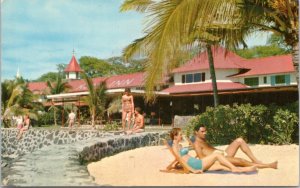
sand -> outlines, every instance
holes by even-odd
[[[159,172],[159,170],[165,168],[174,158],[165,146],[153,146],[135,149],[117,154],[113,156],[104,158],[97,162],[90,163],[88,166],[88,170],[91,176],[95,178],[95,182],[100,185],[127,186],[243,186],[299,186],[299,146],[294,144],[292,145],[275,146],[269,145],[250,145],[251,149],[258,159],[264,162],[272,162],[278,159],[278,169],[259,169],[258,173],[246,174],[235,174],[230,172],[212,171],[207,171],[202,174],[180,174]],[[237,156],[248,159],[241,151],[237,151]],[[223,149],[227,146],[220,146],[219,149]],[[194,151],[191,151],[190,155],[194,155]]]

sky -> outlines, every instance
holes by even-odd
[[[1,77],[2,81],[6,79],[13,79],[19,67],[21,76],[26,79],[36,79],[46,72],[57,72],[56,64],[68,64],[71,59],[74,48],[76,57],[78,61],[81,56],[89,56],[104,59],[114,56],[120,56],[124,48],[134,40],[143,36],[144,19],[144,15],[133,11],[125,12],[118,12],[123,0],[1,0]],[[257,34],[253,37],[250,37],[247,43],[250,47],[254,45],[264,45],[267,38],[265,34]]]

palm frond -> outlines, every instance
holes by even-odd
[[[128,62],[129,60],[130,59],[137,55],[143,56],[147,56],[147,54],[145,50],[147,45],[147,36],[137,39],[129,45],[123,49],[123,57],[125,62]]]
[[[130,10],[134,10],[138,12],[145,12],[152,3],[153,5],[153,1],[151,0],[125,0],[123,4],[121,5],[120,10],[122,12],[128,11]]]

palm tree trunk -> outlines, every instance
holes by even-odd
[[[206,45],[208,56],[209,67],[211,76],[213,92],[214,100],[214,107],[217,107],[219,105],[218,94],[216,78],[214,64],[213,56],[211,46],[211,44],[206,44]]]
[[[56,127],[57,125],[56,112],[55,105],[53,109],[54,115],[54,121]]]
[[[292,51],[292,57],[293,65],[295,69],[296,73],[296,79],[298,86],[298,91],[299,89],[299,48],[298,44],[299,44],[297,41],[296,45],[293,46]]]
[[[95,125],[95,112],[93,110],[92,115],[92,127],[96,126]]]

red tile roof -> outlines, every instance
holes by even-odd
[[[172,87],[166,89],[161,92],[166,92],[171,94],[180,93],[188,93],[199,92],[212,91],[212,84],[211,82],[209,83],[202,83],[192,84],[180,85],[176,85]],[[219,91],[224,90],[238,89],[247,88],[247,86],[243,84],[239,83],[229,82],[218,82],[217,85],[217,87]]]
[[[141,72],[136,73],[122,75],[118,75],[107,78],[106,83],[108,89],[112,89],[130,87],[142,87],[144,84],[144,79],[145,73]]]
[[[65,69],[64,71],[67,72],[80,72],[82,71],[78,63],[77,62],[77,61],[74,55],[73,55],[71,60],[68,65]]]
[[[38,94],[44,93],[47,88],[47,86],[46,82],[29,82],[27,86],[29,90],[35,93],[40,93]]]
[[[214,65],[215,69],[229,69],[236,68],[238,69],[243,68],[242,62],[244,59],[232,52],[224,48],[215,46],[212,49],[214,60]],[[193,71],[204,70],[209,69],[208,58],[206,50],[205,52],[202,52],[194,58],[182,66],[179,67],[173,70],[172,73],[188,72]]]
[[[107,89],[113,89],[129,87],[142,87],[145,73],[141,72],[137,73],[112,76],[108,78],[104,77],[93,78],[93,85],[97,85],[101,82],[105,81],[106,83]],[[78,80],[69,80],[68,83],[71,87],[68,91],[68,93],[79,92],[83,92],[88,90],[85,81],[82,79]],[[33,82],[29,83],[29,89],[32,91],[39,91],[43,90],[47,88],[46,82]]]
[[[272,74],[285,73],[294,72],[295,70],[293,66],[292,59],[292,55],[288,54],[290,55],[283,55],[267,57],[260,58],[250,59],[243,61],[243,66],[251,70],[244,73],[235,75],[229,77],[235,77],[250,76],[259,75]]]
[[[85,80],[81,79],[82,80],[71,80],[67,83],[71,86],[71,88],[68,92],[68,93],[79,92],[83,92],[88,90],[88,88],[87,88]],[[94,86],[98,85],[101,82],[105,81],[106,78],[102,77],[97,77],[99,78],[94,78],[92,79]]]

